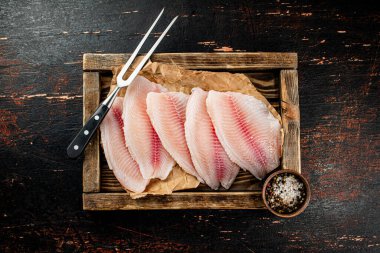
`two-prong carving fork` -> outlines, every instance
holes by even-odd
[[[117,77],[117,87],[113,91],[100,105],[95,112],[86,123],[70,144],[67,149],[67,153],[69,157],[74,158],[78,157],[83,151],[91,138],[96,131],[100,124],[111,107],[116,97],[119,90],[124,87],[130,85],[139,72],[143,67],[159,44],[165,36],[176,20],[178,16],[175,17],[160,36],[129,77],[125,80],[122,78],[136,57],[139,51],[149,35],[155,26],[165,9],[163,9],[158,16],[141,41],[130,57],[127,62],[123,67]]]

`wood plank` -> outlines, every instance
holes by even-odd
[[[83,171],[83,192],[100,192],[100,172],[99,147],[100,149],[99,140],[99,132],[97,131],[92,138],[84,152]],[[100,102],[100,85],[99,72],[84,72],[83,75],[83,125],[96,109]]]
[[[300,113],[299,106],[298,83],[298,74],[296,70],[283,70],[280,72],[281,100],[281,114],[284,132],[284,139],[283,152],[282,163],[283,169],[293,170],[297,172],[301,173],[300,134]]]
[[[272,52],[244,53],[235,53],[158,53],[152,55],[151,60],[155,62],[168,63],[176,64],[187,69],[208,70],[242,71],[247,70],[258,70],[281,69],[297,69],[297,53],[276,53]],[[103,71],[110,70],[114,67],[120,66],[126,62],[130,55],[131,54],[96,54],[88,53],[83,55],[83,71]]]
[[[134,200],[126,193],[83,193],[83,210],[134,210],[179,209],[266,209],[262,201],[260,191],[255,192],[235,192],[223,193],[201,192],[176,192],[170,195],[156,196],[150,196]]]

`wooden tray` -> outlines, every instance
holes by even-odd
[[[297,66],[297,53],[163,53],[152,55],[151,60],[155,62],[174,63],[188,69],[199,70],[224,71],[235,73],[242,73],[248,76],[257,89],[265,96],[281,115],[284,129],[284,140],[283,155],[280,167],[284,169],[290,169],[301,173],[300,158],[300,125]],[[148,209],[265,209],[261,196],[261,182],[253,177],[250,173],[241,171],[230,190],[214,191],[203,185],[195,189],[178,192],[164,196],[149,196],[135,200],[131,199],[121,187],[112,172],[108,168],[100,142],[98,132],[87,147],[83,164],[83,210],[125,210]],[[100,101],[104,99],[109,89],[112,77],[112,68],[123,64],[127,61],[129,54],[83,54],[83,122],[87,120],[96,109]]]

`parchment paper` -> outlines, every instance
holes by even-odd
[[[234,74],[226,72],[213,72],[186,70],[176,65],[159,63],[153,62],[149,62],[139,74],[152,81],[160,84],[165,87],[170,91],[178,91],[190,94],[192,88],[199,87],[205,90],[230,91],[234,91],[253,96],[263,102],[268,108],[271,113],[281,122],[281,117],[265,98],[261,93],[259,93],[246,76],[242,74]],[[186,173],[176,164],[166,180],[161,180],[155,179],[151,181],[144,192],[139,194],[130,192],[131,198],[138,198],[146,196],[148,194],[153,194],[157,195],[170,194],[174,191],[196,188],[200,182],[194,177]],[[122,66],[113,69],[113,77],[111,85],[110,92],[116,87],[116,75],[121,71]],[[141,58],[138,58],[125,76],[127,78]],[[124,97],[126,89],[122,89],[118,95]]]

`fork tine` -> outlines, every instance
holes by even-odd
[[[176,20],[177,20],[178,16],[174,17],[171,22],[166,28],[152,47],[144,57],[139,63],[138,65],[132,73],[128,78],[127,80],[123,80],[119,83],[118,84],[119,87],[123,87],[127,86],[132,83],[132,82],[139,72],[143,67],[160,43],[172,26]]]
[[[163,13],[165,8],[164,7],[157,17],[154,22],[146,33],[143,38],[138,45],[120,72],[117,77],[117,83],[121,83],[123,81],[123,77],[125,73],[129,68],[132,63],[135,59],[139,51],[148,37],[158,21]]]

